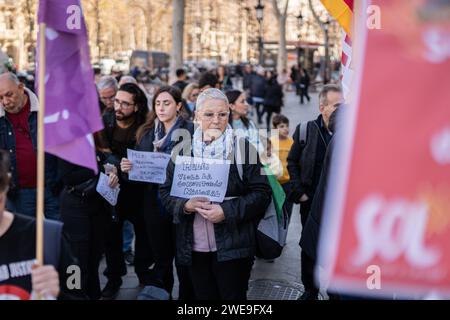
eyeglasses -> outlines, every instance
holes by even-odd
[[[109,97],[101,97],[99,98],[103,101],[114,101],[115,95],[113,95]]]
[[[131,107],[135,105],[136,104],[132,104],[126,101],[122,101],[118,99],[114,99],[114,103],[115,105],[119,105],[122,108],[126,109]]]
[[[229,114],[229,112],[221,112],[217,113],[209,112],[205,112],[201,114],[203,115],[203,117],[208,120],[212,120],[215,116],[218,116],[219,120],[224,120],[228,118]]]

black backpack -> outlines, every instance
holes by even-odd
[[[307,140],[307,135],[308,123],[306,120],[305,122],[301,122],[299,125],[299,139],[300,147],[303,149],[305,147]]]

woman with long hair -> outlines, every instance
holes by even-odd
[[[230,104],[230,108],[231,112],[229,116],[229,123],[234,130],[237,135],[241,137],[246,138],[251,142],[260,154],[264,151],[264,147],[259,136],[258,130],[255,124],[252,120],[247,117],[248,109],[249,105],[248,105],[245,93],[239,90],[231,90],[226,92],[226,96]]]
[[[148,116],[144,124],[138,129],[135,150],[149,152],[157,152],[170,154],[176,145],[185,139],[190,140],[194,127],[192,122],[184,119],[181,115],[183,105],[180,90],[173,86],[163,86],[155,93],[152,104],[153,110]],[[171,295],[174,283],[173,274],[173,264],[175,248],[172,222],[170,215],[161,204],[157,183],[142,183],[145,194],[141,208],[144,215],[148,235],[151,243],[155,264],[153,268],[150,284],[164,289]],[[187,300],[193,298],[192,288],[188,274],[184,269],[177,266],[178,277],[180,282],[179,291],[179,299]],[[127,158],[123,158],[120,163],[122,172],[129,173],[134,164]]]

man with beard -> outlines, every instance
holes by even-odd
[[[140,192],[139,184],[131,181],[120,180],[121,189],[114,214],[107,227],[105,249],[108,269],[103,274],[108,278],[108,282],[102,292],[102,299],[115,299],[122,282],[121,277],[125,275],[127,271],[122,250],[122,232],[124,220],[128,220],[134,225],[135,235],[135,270],[141,285],[145,285],[149,277],[149,268],[152,263],[151,250],[146,231],[143,217],[139,211],[139,203],[142,199]],[[127,82],[118,89],[114,101],[114,113],[104,113],[105,131],[105,136],[119,168],[120,159],[127,157],[127,149],[134,149],[136,142],[136,132],[140,125],[144,123],[148,111],[146,94],[135,84]]]

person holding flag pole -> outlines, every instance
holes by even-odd
[[[61,232],[61,223],[54,221],[44,221],[44,168],[45,154],[43,146],[44,136],[43,127],[45,96],[44,81],[41,81],[39,88],[40,102],[40,109],[38,116],[37,180],[37,196],[36,219],[5,210],[6,199],[11,177],[10,168],[10,157],[6,151],[0,150],[0,269],[4,271],[6,266],[10,272],[4,273],[0,279],[0,300],[52,300],[67,297],[62,293],[67,291],[64,285],[67,279],[65,277],[68,266],[77,264],[70,252],[68,242]],[[41,80],[45,77],[45,57],[43,53],[45,49],[45,24],[40,24],[40,31],[41,53],[39,59]],[[21,272],[11,276],[14,269],[21,266]],[[44,226],[46,231],[44,246]],[[80,293],[74,289],[73,293]]]
[[[4,185],[0,193],[0,269],[20,267],[20,276],[12,277],[2,275],[0,282],[0,299],[47,299],[86,298],[76,286],[68,288],[69,266],[77,270],[77,261],[71,254],[70,246],[62,230],[62,225],[57,222],[44,221],[45,163],[45,151],[75,164],[91,168],[97,173],[97,165],[92,140],[92,133],[101,130],[103,126],[101,121],[93,75],[88,52],[86,28],[82,19],[80,2],[73,0],[41,0],[39,4],[38,80],[39,110],[37,114],[37,196],[36,219],[14,214],[4,210],[6,194],[9,182],[7,170],[10,162],[6,153],[0,156],[0,185]],[[10,249],[16,245],[18,250]]]
[[[38,90],[41,101],[39,123],[39,168],[40,178],[42,179],[43,165],[41,158],[44,150],[74,165],[89,168],[97,175],[98,167],[93,133],[103,130],[103,123],[101,118],[99,104],[89,52],[87,31],[80,0],[40,0],[39,5],[38,17],[39,27],[39,39]],[[37,260],[42,264],[42,219],[42,205],[38,205],[37,222]],[[79,266],[82,272],[86,273],[86,261],[79,251],[79,247],[74,244],[72,238],[70,247],[75,251],[80,262]],[[87,291],[85,278],[90,275],[82,274],[83,293]],[[71,219],[64,226],[63,231],[69,232],[73,226],[68,225]],[[82,220],[84,212],[80,212],[76,219]],[[40,179],[39,192],[44,189]]]

